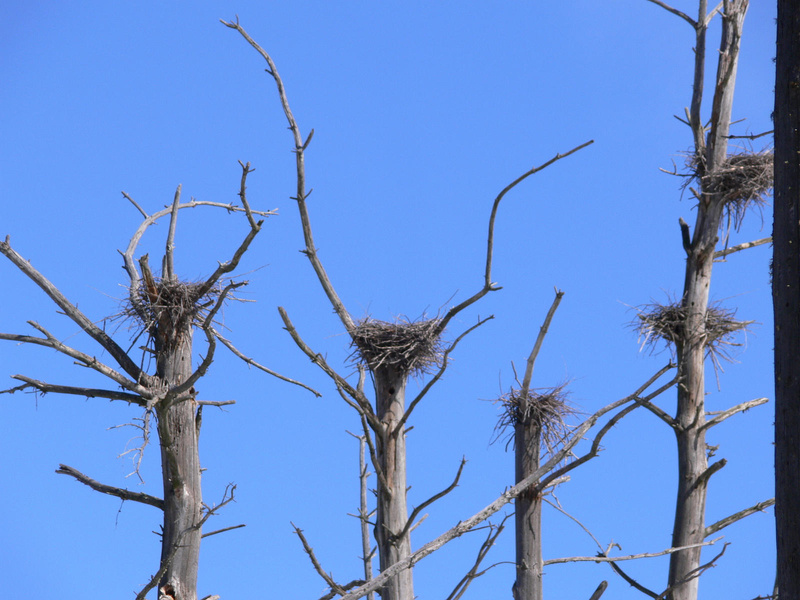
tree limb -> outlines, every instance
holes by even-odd
[[[732,254],[740,251],[772,242],[772,237],[765,238],[762,238],[754,241],[742,243],[719,251],[716,251],[713,256],[714,259],[723,258],[730,254]]]
[[[57,287],[53,284],[10,246],[10,239],[7,235],[6,240],[0,243],[0,252],[4,255],[49,296],[62,311],[111,355],[128,375],[136,382],[143,383],[147,380],[147,376],[131,359],[125,352],[106,332],[96,325],[63,295]]]
[[[489,524],[489,533],[479,549],[475,562],[471,568],[457,584],[446,600],[459,600],[467,590],[473,580],[485,574],[487,571],[501,563],[496,563],[480,571],[478,569],[499,536],[505,528],[505,522],[513,515],[509,514],[504,517],[498,525]]]
[[[704,537],[707,537],[740,520],[748,516],[757,512],[763,512],[767,507],[775,505],[775,498],[771,498],[724,518],[706,527],[705,530]]]
[[[521,398],[527,398],[532,377],[535,362],[544,340],[555,312],[562,299],[564,292],[555,288],[555,297],[541,327],[535,343],[527,361],[525,374],[519,394]]]
[[[164,511],[164,500],[144,493],[134,492],[124,489],[100,483],[71,467],[60,463],[59,468],[55,472],[59,474],[64,474],[72,477],[96,491],[123,499],[153,506]]]
[[[686,546],[670,548],[659,552],[634,554],[615,557],[603,556],[592,556],[594,557],[585,556],[567,557],[547,560],[543,561],[543,565],[558,564],[573,562],[606,562],[610,563],[624,561],[663,556],[684,550],[698,547],[711,545],[722,539],[721,537],[710,541]]]
[[[25,382],[26,385],[14,389],[14,391],[29,387],[33,387],[42,393],[56,393],[83,396],[90,398],[105,398],[111,400],[118,400],[139,405],[140,406],[146,406],[147,402],[139,395],[123,392],[93,388],[87,388],[63,385],[51,384],[21,375],[15,375],[11,378]]]
[[[768,398],[764,397],[742,403],[722,412],[705,422],[701,429],[708,429],[719,424],[728,418],[740,412],[744,412],[756,406],[764,404],[768,402]]]

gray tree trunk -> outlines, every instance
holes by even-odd
[[[778,16],[774,126],[775,130],[775,171],[772,281],[775,328],[775,455],[777,558],[777,585],[780,599],[800,598],[800,457],[800,159],[800,21],[800,5],[794,0],[778,0]]]
[[[161,561],[162,566],[168,561],[167,569],[159,584],[159,589],[176,600],[197,600],[197,577],[201,536],[199,524],[201,517],[202,497],[201,493],[198,436],[195,419],[197,407],[195,400],[186,400],[178,403],[161,401],[156,405],[157,425],[161,451],[164,495],[164,518]],[[192,328],[190,321],[178,330],[168,327],[157,327],[155,345],[157,360],[157,376],[166,387],[173,387],[184,382],[192,374]]]
[[[681,337],[676,342],[679,373],[681,377],[678,387],[678,403],[675,429],[678,451],[678,486],[672,546],[677,547],[703,543],[705,537],[705,507],[709,477],[725,462],[708,467],[705,434],[705,359],[709,340],[706,330],[706,322],[714,254],[724,208],[723,198],[701,177],[696,223],[687,255],[682,305],[687,314]],[[696,148],[696,152],[705,159],[705,167],[700,169],[699,175],[712,173],[722,166],[727,157],[728,139],[742,25],[749,0],[730,0],[725,2],[720,52],[712,110],[711,126],[706,143]],[[696,600],[698,595],[698,576],[692,577],[700,565],[701,547],[696,547],[671,554],[668,583],[672,588],[670,600]],[[698,103],[692,125],[695,131],[702,131]],[[695,88],[694,100],[701,96]],[[696,144],[703,137],[695,135]]]
[[[515,499],[516,569],[516,580],[512,588],[514,600],[542,600],[543,596],[542,574],[543,576],[541,532],[541,498],[530,488]],[[514,441],[515,445],[515,474],[517,484],[535,472],[539,468],[541,440],[541,426],[537,418],[528,415],[515,425]]]
[[[381,572],[411,554],[410,533],[404,531],[408,520],[405,436],[404,428],[397,429],[405,411],[405,392],[407,373],[399,371],[391,366],[381,366],[373,371],[376,399],[376,416],[383,425],[383,433],[376,435],[378,463],[384,481],[378,480],[377,519],[375,533],[379,554]],[[381,590],[382,600],[414,600],[412,569],[404,569],[393,578]]]

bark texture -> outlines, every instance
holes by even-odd
[[[408,521],[405,434],[404,426],[398,426],[405,412],[405,393],[407,374],[391,366],[381,366],[373,371],[376,395],[376,415],[383,427],[382,433],[377,436],[377,457],[383,481],[379,478],[378,486],[377,521],[375,535],[378,546],[381,572],[411,555],[410,534],[405,528]],[[405,569],[388,581],[381,591],[382,600],[414,600],[412,569]]]
[[[700,114],[702,92],[703,56],[696,55],[695,78],[691,116],[700,189],[695,226],[687,254],[682,305],[686,312],[686,319],[676,345],[680,382],[678,388],[678,403],[674,429],[678,452],[678,485],[672,547],[679,547],[703,543],[705,536],[705,510],[708,480],[713,473],[724,465],[724,460],[708,467],[705,434],[705,360],[708,346],[711,341],[706,325],[714,253],[725,205],[723,195],[712,186],[713,178],[707,177],[723,166],[727,157],[728,139],[742,25],[749,0],[731,0],[725,2],[721,40],[710,128],[707,139],[703,137],[703,126]],[[671,600],[696,600],[698,593],[698,570],[702,548],[696,547],[671,554],[668,582]],[[705,36],[705,2],[701,2],[698,20],[698,40]],[[698,42],[697,47],[704,47],[704,42]]]
[[[774,124],[775,128],[775,166],[773,248],[772,278],[775,325],[775,463],[776,485],[777,578],[777,585],[780,599],[800,598],[800,375],[800,261],[800,6],[795,0],[778,0],[778,17]]]
[[[196,417],[197,405],[193,399],[174,402],[166,398],[156,404],[157,425],[161,451],[164,495],[164,517],[161,562],[162,568],[169,563],[159,585],[159,589],[163,594],[176,600],[196,600],[197,577],[201,536],[200,520],[202,503],[198,440]],[[190,320],[177,329],[159,326],[155,336],[158,380],[168,389],[184,382],[192,374],[192,328]]]
[[[516,569],[516,580],[512,588],[514,600],[542,600],[543,596],[542,574],[543,575],[541,532],[541,499],[534,485],[515,499]],[[515,480],[517,484],[536,472],[540,466],[541,426],[539,419],[531,415],[527,415],[515,425],[514,439],[515,443]]]

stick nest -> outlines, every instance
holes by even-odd
[[[169,340],[177,336],[189,325],[199,325],[204,322],[208,309],[221,292],[216,286],[201,296],[200,291],[204,283],[197,283],[156,279],[153,287],[149,286],[142,279],[135,294],[135,304],[126,307],[125,314],[133,318],[152,336],[158,336],[163,340]]]
[[[367,318],[358,323],[352,334],[352,345],[354,349],[351,359],[373,371],[381,367],[390,367],[404,374],[424,374],[441,362],[443,353],[439,329],[439,319],[422,319],[418,321],[397,320],[393,323]]]
[[[700,179],[704,191],[720,194],[722,201],[738,228],[747,209],[751,206],[762,207],[771,192],[774,182],[774,153],[770,151],[758,152],[744,152],[731,155],[721,166],[711,173],[705,173],[705,159],[695,155],[691,156],[688,162],[695,179]]]
[[[686,343],[701,335],[705,337],[705,344],[710,353],[720,353],[727,358],[724,346],[735,346],[732,339],[736,332],[746,330],[754,321],[740,321],[734,318],[737,311],[723,308],[718,305],[712,305],[707,308],[705,316],[704,331],[690,332],[686,330],[686,322],[689,310],[678,302],[664,304],[654,303],[637,308],[637,317],[633,324],[639,334],[642,347],[648,346],[652,347],[661,339],[669,344]]]
[[[558,444],[570,430],[564,419],[577,413],[568,401],[568,394],[565,390],[566,382],[554,388],[543,388],[529,390],[524,396],[519,389],[512,388],[510,392],[501,396],[498,400],[502,406],[502,412],[495,430],[497,434],[495,439],[499,439],[508,430],[508,437],[506,448],[514,442],[514,430],[518,424],[530,423],[540,428],[542,447],[547,453],[552,453]]]

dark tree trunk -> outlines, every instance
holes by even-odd
[[[405,412],[405,391],[407,374],[389,366],[381,366],[373,371],[376,394],[376,415],[383,426],[383,433],[377,435],[377,457],[384,482],[378,481],[377,520],[375,535],[378,546],[381,572],[411,554],[410,535],[404,532],[408,520],[405,436],[404,427],[397,427]],[[405,569],[389,581],[381,591],[382,600],[414,600],[412,569]]]
[[[516,569],[516,580],[512,588],[514,600],[542,600],[543,596],[542,575],[543,575],[541,533],[541,498],[530,488],[515,499]],[[515,445],[515,482],[519,483],[533,473],[540,466],[541,426],[538,418],[528,414],[515,425],[514,441]]]
[[[196,425],[197,402],[192,399],[179,402],[161,400],[156,406],[157,424],[161,450],[164,496],[164,518],[161,563],[169,562],[167,569],[159,584],[159,589],[177,600],[195,600],[201,535],[199,524],[202,504],[198,441]],[[179,385],[192,374],[192,328],[189,322],[178,328],[160,327],[156,335],[157,377],[168,388]]]
[[[776,485],[777,579],[780,599],[800,598],[800,81],[800,5],[794,0],[778,0],[778,14],[775,99],[775,172],[772,282],[775,325],[775,463]]]

